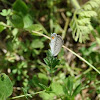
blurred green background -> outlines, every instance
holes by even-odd
[[[60,61],[56,68],[55,72],[52,77],[47,69],[48,65],[44,62],[44,58],[46,58],[46,53],[50,48],[49,44],[50,40],[31,31],[36,31],[46,35],[50,37],[51,33],[56,33],[62,36],[64,41],[64,45],[72,50],[92,64],[100,71],[100,0],[92,0],[89,3],[88,0],[30,0],[0,0],[0,73],[6,73],[10,78],[13,84],[13,92],[10,97],[18,96],[23,94],[32,93],[46,89],[49,92],[44,92],[31,97],[27,96],[23,98],[14,99],[17,100],[74,100],[100,100],[100,75],[96,72],[74,55],[70,52],[62,48],[61,52],[59,53],[58,58]],[[65,89],[67,85],[69,88]],[[81,88],[80,86],[81,83]]]

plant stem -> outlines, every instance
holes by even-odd
[[[100,71],[98,70],[91,64],[83,58],[76,53],[70,49],[63,45],[62,47],[69,51],[76,56],[81,60],[91,67],[93,69],[98,73],[100,74]],[[50,41],[50,37],[47,36],[41,33],[36,31],[31,31],[45,37],[49,39]]]
[[[69,21],[70,20],[68,16],[66,19],[66,21],[63,32],[62,33],[62,37],[64,40],[66,33],[68,27]]]
[[[76,8],[74,9],[80,9],[81,8],[77,0],[71,0],[72,5]]]
[[[35,93],[23,95],[18,96],[10,98],[12,99],[16,99],[21,98],[26,96],[30,96],[34,95],[39,94],[46,91],[47,90],[42,90],[44,91],[40,91]]]
[[[75,55],[76,56],[87,64],[97,72],[100,74],[100,71],[98,70],[91,64],[86,60],[73,51],[65,46],[63,44],[63,48],[67,49],[69,51]]]
[[[45,37],[50,40],[50,39],[51,38],[46,35],[36,31],[31,31],[34,33],[36,33],[44,37]]]

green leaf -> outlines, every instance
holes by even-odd
[[[46,90],[47,86],[43,84],[39,83],[39,84],[42,88]]]
[[[82,87],[80,83],[75,89],[73,92],[73,95],[71,96],[76,96],[79,92],[80,94],[80,92],[82,89]]]
[[[35,39],[31,44],[31,48],[35,48],[36,49],[37,48],[41,48],[41,50],[44,46],[43,42],[38,39]]]
[[[64,85],[63,89],[65,93],[67,96],[71,96],[72,90],[73,92],[74,79],[74,78],[70,76],[65,80],[64,81]]]
[[[33,35],[37,35],[38,37],[38,34],[31,32],[34,31],[38,31],[43,33],[43,31],[41,30],[43,30],[41,25],[37,24],[32,24],[34,25],[31,25],[25,29],[28,31],[30,31]]]
[[[59,59],[57,59],[57,57],[52,56],[50,51],[47,52],[47,56],[48,57],[44,58],[44,62],[46,63],[48,67],[46,68],[50,67],[49,68],[50,73],[54,73],[56,70],[56,65],[59,65]]]
[[[1,32],[6,28],[4,26],[0,24],[0,32]]]
[[[72,30],[72,34],[75,41],[79,41],[80,43],[84,42],[89,39],[88,35],[92,32],[90,31],[93,31],[93,28],[91,22],[91,17],[95,17],[99,14],[96,13],[98,12],[94,10],[94,8],[98,8],[99,10],[99,5],[97,4],[100,4],[100,1],[98,0],[92,1],[94,0],[91,0],[85,4],[79,9],[75,11],[73,18],[71,21],[70,26]]]
[[[31,26],[33,22],[31,16],[28,14],[24,16],[26,17],[23,18],[24,24],[24,28],[27,28]]]
[[[11,9],[5,10],[7,9],[3,9],[1,13],[0,11],[0,15],[5,16],[9,15],[11,13]]]
[[[83,16],[88,17],[97,16],[97,13],[94,11],[82,11],[84,12],[80,12],[79,15],[83,17]]]
[[[67,80],[67,87],[70,93],[70,96],[73,90],[74,77],[73,79],[73,77],[69,76]]]
[[[16,14],[14,14],[13,16],[12,14],[11,23],[12,23],[14,27],[19,28],[23,28],[24,25],[22,17]]]
[[[38,95],[41,95],[39,96],[43,98],[43,100],[54,100],[54,96],[57,96],[53,93],[43,92],[42,93]]]
[[[13,10],[18,11],[16,12],[20,12],[24,15],[27,14],[28,10],[28,9],[27,5],[22,1],[24,0],[16,0],[13,5]]]
[[[41,93],[40,95],[43,99],[44,100],[54,100],[54,97],[57,96],[62,96],[64,94],[63,90],[62,85],[58,84],[60,83],[54,82],[49,86],[51,87],[47,87],[45,92]]]
[[[57,95],[61,95],[64,94],[62,85],[58,84],[60,83],[54,82],[51,84],[52,91]]]
[[[48,79],[47,75],[46,75],[42,73],[38,73],[38,77],[40,81],[40,83],[44,84],[45,85],[49,84],[48,83]]]
[[[0,75],[0,100],[4,100],[8,98],[12,93],[13,89],[13,86],[11,81],[7,75],[3,73],[1,74]]]

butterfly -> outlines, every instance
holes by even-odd
[[[51,34],[51,40],[50,44],[51,52],[52,56],[57,56],[61,49],[63,44],[63,40],[60,35],[55,34],[57,33],[52,33],[54,34]]]

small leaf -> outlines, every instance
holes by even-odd
[[[38,39],[35,39],[31,44],[31,48],[41,48],[41,50],[44,46],[43,42]]]
[[[42,88],[46,90],[47,86],[43,84],[39,83],[39,84]]]
[[[1,13],[0,11],[0,15],[5,16],[9,15],[11,13],[11,9],[5,10],[7,9],[3,9]]]
[[[28,14],[26,15],[25,15],[23,19],[24,23],[24,28],[27,28],[31,26],[33,22],[33,21],[30,15]]]
[[[13,16],[12,14],[11,23],[12,23],[14,27],[19,28],[23,28],[24,25],[22,17],[16,14],[14,14]]]
[[[13,86],[11,81],[7,75],[3,73],[1,74],[0,75],[0,100],[4,100],[8,98],[12,93],[13,89]]]
[[[44,62],[46,63],[50,70],[49,71],[53,73],[57,70],[54,69],[56,69],[56,65],[59,65],[59,59],[57,59],[57,57],[52,56],[50,51],[47,52],[47,56],[48,57],[44,58]]]

